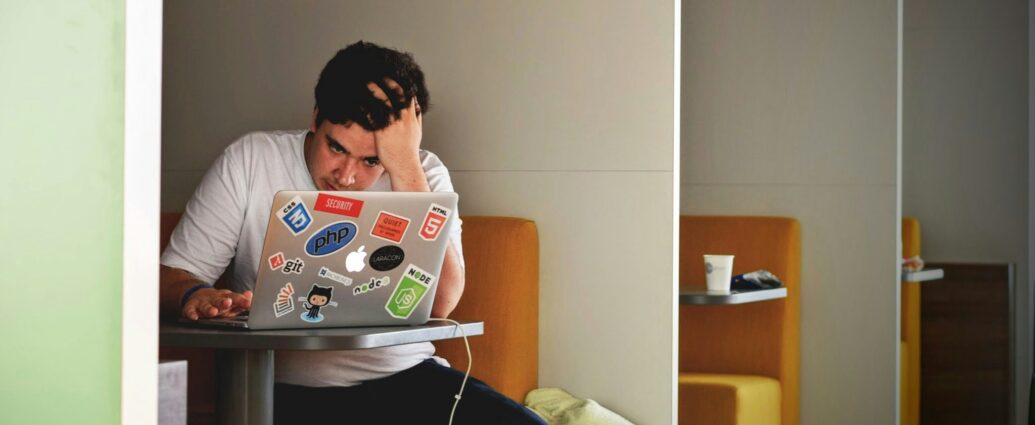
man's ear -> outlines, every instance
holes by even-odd
[[[318,107],[314,107],[312,115],[312,117],[310,129],[311,132],[316,133],[317,129],[317,123]]]

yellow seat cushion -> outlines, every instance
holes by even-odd
[[[681,373],[679,377],[679,425],[779,425],[781,421],[781,384],[775,379],[766,377],[749,375],[706,374],[697,374]]]

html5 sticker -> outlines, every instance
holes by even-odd
[[[364,201],[350,198],[325,194],[321,193],[317,197],[313,210],[357,218],[359,217],[363,207]]]
[[[371,236],[376,237],[399,244],[401,242],[410,223],[409,219],[389,213],[381,210],[371,230]]]
[[[284,254],[282,252],[278,252],[268,258],[269,265],[271,270],[275,271],[283,267],[286,261]]]
[[[295,196],[292,200],[277,210],[277,216],[282,223],[291,231],[293,235],[297,235],[305,231],[312,222],[312,218],[303,201],[299,196]]]
[[[419,234],[421,238],[427,241],[432,241],[436,240],[447,220],[451,210],[433,203],[430,207],[421,226]]]

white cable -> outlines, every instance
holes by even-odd
[[[449,425],[452,425],[455,412],[460,400],[467,381],[470,375],[470,372],[473,361],[467,336],[460,323],[452,319],[440,318],[432,318],[428,321],[445,321],[454,324],[461,333],[463,337],[468,358],[468,363],[464,378],[463,378],[459,392],[455,396],[455,401],[450,414]]]

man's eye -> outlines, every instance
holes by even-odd
[[[335,143],[331,142],[328,143],[328,144],[331,150],[338,153],[344,153],[345,151],[341,146]]]
[[[370,167],[374,167],[380,164],[380,163],[379,159],[375,158],[368,158],[364,160],[365,164]]]

